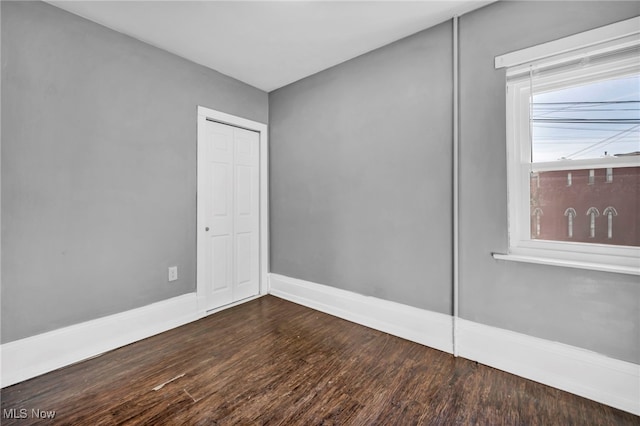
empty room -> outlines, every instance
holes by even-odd
[[[0,1],[1,122],[0,161],[0,344],[0,424],[147,425],[640,425],[640,1]]]

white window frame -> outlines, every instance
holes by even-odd
[[[494,258],[501,259],[640,275],[640,247],[618,246],[603,244],[540,240],[531,239],[530,177],[532,173],[547,171],[627,167],[640,166],[640,160],[637,156],[621,157],[611,157],[583,160],[567,160],[531,163],[530,128],[529,118],[530,110],[531,81],[522,70],[541,68],[563,62],[563,58],[573,60],[583,55],[640,45],[640,16],[615,24],[509,54],[496,58],[496,68],[508,67],[507,75],[524,75],[508,80],[506,98],[509,250],[507,254],[494,254]],[[535,78],[534,92],[538,93],[635,73],[640,70],[639,60],[634,57],[622,57],[587,67],[570,67],[563,71],[542,74]]]

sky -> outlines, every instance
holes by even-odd
[[[640,74],[626,76],[534,95],[533,100],[533,121],[532,126],[533,162],[553,161],[561,159],[585,159],[598,158],[606,155],[613,155],[640,151]]]

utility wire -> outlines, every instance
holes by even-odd
[[[571,123],[594,124],[623,123],[626,124],[640,124],[640,118],[636,119],[635,118],[623,119],[599,119],[577,118],[557,118],[539,119],[533,118],[535,119],[530,120],[535,123]]]
[[[572,156],[573,157],[583,154],[597,148],[601,148],[614,142],[621,137],[634,130],[640,127],[640,123],[628,129],[622,131],[610,137],[575,152],[564,157],[570,160]]]
[[[626,101],[584,101],[562,102],[533,102],[534,105],[589,105],[610,104],[621,104],[636,103],[640,103],[640,100],[628,100]]]

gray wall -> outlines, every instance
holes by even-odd
[[[2,343],[114,313],[124,311],[195,290],[196,106],[201,105],[262,122],[268,122],[268,95],[259,90],[41,2],[2,2]],[[167,283],[167,266],[179,266],[179,281]]]
[[[270,93],[269,99],[270,119],[271,272],[282,274],[443,313],[451,313],[451,254],[452,68],[451,23],[445,23],[354,59]]]
[[[195,112],[198,104],[265,123],[268,118],[266,93],[40,2],[2,3],[2,343],[109,314],[119,312],[195,290]],[[448,22],[270,93],[272,271],[443,313],[451,313],[451,28]],[[464,16],[460,20],[461,116],[461,316],[467,319],[593,350],[620,359],[640,363],[640,285],[630,276],[492,260],[490,253],[506,251],[506,201],[504,72],[493,68],[494,56],[640,14],[638,2],[500,2]],[[166,282],[166,268],[172,264],[180,266],[180,281],[171,285]]]
[[[443,24],[270,93],[272,272],[283,274],[443,313],[451,313],[451,116],[451,24]],[[462,318],[592,350],[622,360],[640,363],[640,288],[634,276],[493,260],[490,253],[507,251],[505,127],[505,70],[494,70],[494,56],[639,15],[639,2],[500,2],[463,16],[460,21],[461,121],[460,311]]]
[[[640,287],[638,277],[558,267],[497,261],[491,257],[491,252],[505,252],[507,248],[507,220],[505,136],[505,70],[494,70],[494,57],[502,54],[632,17],[640,14],[640,2],[501,2],[463,16],[460,21],[461,115],[461,198],[460,202],[461,268],[460,311],[462,318],[588,349],[627,361],[640,363]]]

